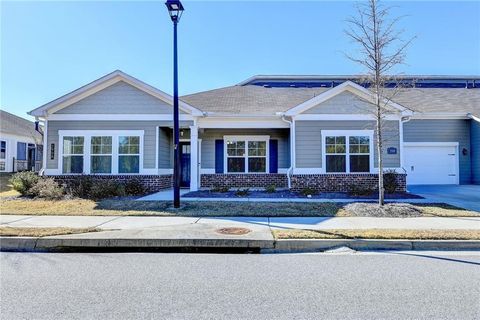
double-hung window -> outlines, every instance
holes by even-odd
[[[119,173],[139,173],[140,161],[140,136],[119,136],[118,140],[119,144],[118,155],[118,169]]]
[[[99,173],[105,174],[112,173],[112,136],[91,136],[91,153],[90,172],[94,174]]]
[[[268,138],[252,137],[248,138],[238,137],[233,138],[226,138],[226,167],[228,173],[267,173],[267,144]]]
[[[63,136],[63,172],[68,174],[73,173],[83,173],[84,155],[84,136]]]
[[[324,134],[325,154],[325,171],[328,173],[367,173],[371,172],[372,160],[371,154],[373,134],[369,131],[361,132],[354,132],[348,133],[348,131],[342,132],[327,132]]]

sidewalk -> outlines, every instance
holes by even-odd
[[[480,217],[463,217],[441,218],[437,217],[399,218],[338,217],[200,217],[165,217],[105,216],[26,216],[0,215],[0,226],[19,227],[39,227],[99,228],[106,231],[56,236],[36,237],[0,237],[0,249],[4,251],[112,250],[180,250],[217,249],[271,252],[313,251],[345,246],[358,250],[480,250],[480,241],[392,240],[375,240],[351,239],[275,240],[271,232],[275,229],[309,229],[313,230],[332,229],[471,229],[480,230]],[[219,231],[225,228],[243,228],[248,229],[246,234],[225,234]]]
[[[159,228],[159,233],[163,227],[176,227],[180,230],[181,226],[196,225],[231,225],[249,228],[298,229],[369,229],[373,228],[380,229],[480,229],[480,217],[432,217],[398,218],[347,217],[216,217],[186,217],[110,216],[36,216],[14,215],[0,215],[0,222],[1,226],[22,227],[61,227],[82,228],[95,227],[103,229],[112,229],[119,230]]]

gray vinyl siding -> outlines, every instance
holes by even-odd
[[[215,169],[215,140],[219,139],[223,139],[224,135],[236,135],[240,136],[243,135],[247,136],[252,135],[269,135],[270,139],[274,139],[278,140],[278,168],[290,168],[290,162],[289,129],[204,129],[204,131],[199,133],[199,138],[202,139],[201,146],[201,168],[208,169]]]
[[[47,169],[58,169],[59,143],[59,130],[144,130],[144,144],[143,148],[144,152],[143,159],[143,167],[146,169],[150,169],[155,168],[156,148],[156,138],[157,126],[164,127],[171,127],[172,125],[171,121],[56,121],[48,120],[47,145],[45,152],[47,152]],[[53,161],[50,156],[52,142],[55,144],[55,156]],[[187,127],[192,125],[192,121],[181,121],[181,127]],[[159,163],[161,157],[159,153]],[[162,163],[164,164],[164,160],[162,157]]]
[[[462,151],[465,148],[470,151],[470,120],[450,119],[446,119],[444,120],[414,120],[404,123],[404,142],[459,142],[459,169],[460,175],[459,179],[461,184],[466,184],[471,182],[471,165],[470,152],[463,156]]]
[[[141,90],[122,81],[120,81],[98,92],[56,112],[58,114],[172,114],[172,108],[169,104]]]
[[[475,121],[471,119],[471,150],[472,172],[472,182],[476,184],[480,184],[480,122]]]
[[[361,99],[357,96],[349,92],[343,92],[325,101],[320,104],[305,111],[304,114],[363,114],[371,112],[374,108],[371,104]]]
[[[159,151],[158,159],[159,163],[158,164],[160,169],[168,169],[172,168],[172,163],[170,154],[172,153],[172,147],[173,143],[172,130],[169,128],[159,128],[158,153]]]
[[[295,121],[295,139],[296,151],[295,155],[297,168],[322,168],[322,151],[321,130],[374,130],[375,126],[375,121],[358,121],[354,120],[344,121],[328,121],[321,120],[317,121]],[[400,167],[400,148],[399,121],[386,121],[384,124],[384,152],[383,156],[384,162],[384,167],[396,168]],[[397,154],[387,154],[386,150],[390,147],[397,147]],[[377,151],[374,147],[374,166],[378,167]],[[376,141],[376,132],[373,139]]]

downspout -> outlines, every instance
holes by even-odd
[[[400,123],[401,127],[398,129],[400,129],[401,141],[401,155],[400,155],[402,159],[401,162],[402,166],[401,167],[405,174],[407,173],[407,172],[403,165],[404,165],[404,161],[403,160],[405,155],[404,154],[404,145],[403,147],[404,141],[404,135],[403,124],[410,121],[411,119],[411,117],[410,116],[406,116],[401,118]]]
[[[290,121],[286,119],[284,114],[282,114],[281,119],[283,121],[289,124],[290,134],[290,166],[287,170],[287,177],[288,189],[291,189],[291,174],[293,169],[294,151],[294,132],[293,121]]]
[[[43,124],[43,133],[42,133],[38,130],[42,135],[43,141],[43,148],[42,153],[43,151],[42,158],[42,166],[39,172],[39,176],[44,176],[47,162],[47,149],[48,151],[47,144],[47,133],[48,127],[47,114],[48,113],[44,112]],[[39,117],[36,117],[36,120],[39,121]]]

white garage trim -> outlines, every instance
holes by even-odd
[[[460,177],[459,166],[459,143],[457,142],[404,142],[403,145],[405,147],[455,147],[455,162],[454,166],[455,178],[455,184],[459,184]],[[407,178],[407,185],[408,183],[408,176]]]

